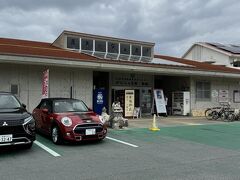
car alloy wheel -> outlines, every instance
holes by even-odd
[[[55,125],[52,129],[52,133],[51,134],[53,143],[57,144],[61,144],[62,140],[59,128],[56,126]]]

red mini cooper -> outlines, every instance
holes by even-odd
[[[102,122],[99,116],[86,106],[84,102],[80,100],[75,99],[63,98],[47,98],[41,100],[40,104],[34,109],[32,114],[36,122],[36,128],[38,131],[51,136],[52,141],[56,144],[61,144],[64,140],[69,141],[97,140],[101,140],[104,139],[107,133],[107,128]]]

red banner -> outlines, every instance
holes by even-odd
[[[43,72],[42,85],[42,98],[48,98],[49,94],[49,69],[47,69],[47,70]]]

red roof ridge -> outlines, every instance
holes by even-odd
[[[50,45],[53,43],[40,41],[28,40],[22,39],[12,38],[8,38],[0,37],[0,43],[1,41],[5,42],[3,41],[7,42],[11,41],[9,42],[26,42],[30,43],[43,44]],[[5,43],[8,44],[10,43]]]
[[[34,46],[29,46],[23,45],[9,44],[0,43],[1,46],[9,46],[20,47],[35,48],[42,49],[57,50],[61,50],[61,48],[53,47],[55,46],[50,46],[47,48],[48,47]]]

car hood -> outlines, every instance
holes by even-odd
[[[17,109],[0,109],[0,121],[2,120],[6,121],[17,120],[24,119],[30,116],[30,115],[25,109],[21,108]]]
[[[101,122],[98,117],[95,113],[91,112],[81,113],[76,112],[72,113],[68,113],[64,115],[61,116],[62,119],[62,117],[66,117],[66,116],[70,118],[76,123],[101,123]]]

